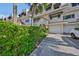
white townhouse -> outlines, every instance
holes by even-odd
[[[31,24],[31,17],[30,13],[26,11],[26,14],[24,15],[19,16],[18,19],[17,19],[19,24],[22,25],[30,26]]]
[[[31,25],[31,18],[30,17],[22,16],[24,17],[18,18],[18,22],[20,25],[24,25],[29,26]]]
[[[49,33],[69,33],[73,28],[78,27],[79,27],[79,3],[64,3],[66,4],[58,3],[50,3],[48,8],[47,9],[43,9],[45,10],[41,13],[35,15],[35,18],[33,22],[34,22],[34,25],[38,25],[38,27],[41,23],[42,24],[48,25],[48,27],[49,31],[48,29]]]

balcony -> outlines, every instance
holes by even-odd
[[[51,2],[45,10],[47,11],[51,9],[52,8],[52,4]]]
[[[40,19],[41,18],[36,18],[34,19],[33,20],[34,24],[35,23],[39,21]]]
[[[54,9],[58,9],[61,5],[61,3],[58,3],[54,4]]]
[[[36,16],[36,13],[34,17],[39,17],[44,15],[48,15],[52,14],[61,13],[64,11],[62,10],[66,8],[64,7],[60,8],[56,7],[58,8],[53,10],[52,7],[53,6],[49,7],[48,6],[47,10],[42,12],[43,13],[38,13]],[[56,4],[59,5],[61,4]],[[51,4],[50,3],[50,5],[51,5]]]

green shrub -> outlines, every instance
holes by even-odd
[[[43,38],[46,36],[46,32],[47,30],[46,29],[42,27],[30,26],[28,27],[24,26],[16,25],[10,22],[6,22],[0,21],[0,55],[3,56],[19,56],[28,55],[33,51],[36,46],[37,42],[38,42]]]

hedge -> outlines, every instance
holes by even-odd
[[[3,56],[23,56],[28,55],[35,49],[37,44],[38,44],[39,40],[40,42],[42,38],[43,39],[46,35],[47,30],[43,27],[30,26],[26,27],[28,26],[23,26],[12,24],[14,23],[8,22],[0,21],[0,55]]]

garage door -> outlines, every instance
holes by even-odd
[[[49,33],[62,33],[62,26],[60,25],[53,25],[49,26]]]
[[[66,33],[70,33],[70,31],[76,26],[74,25],[64,25],[64,27],[63,32]]]

